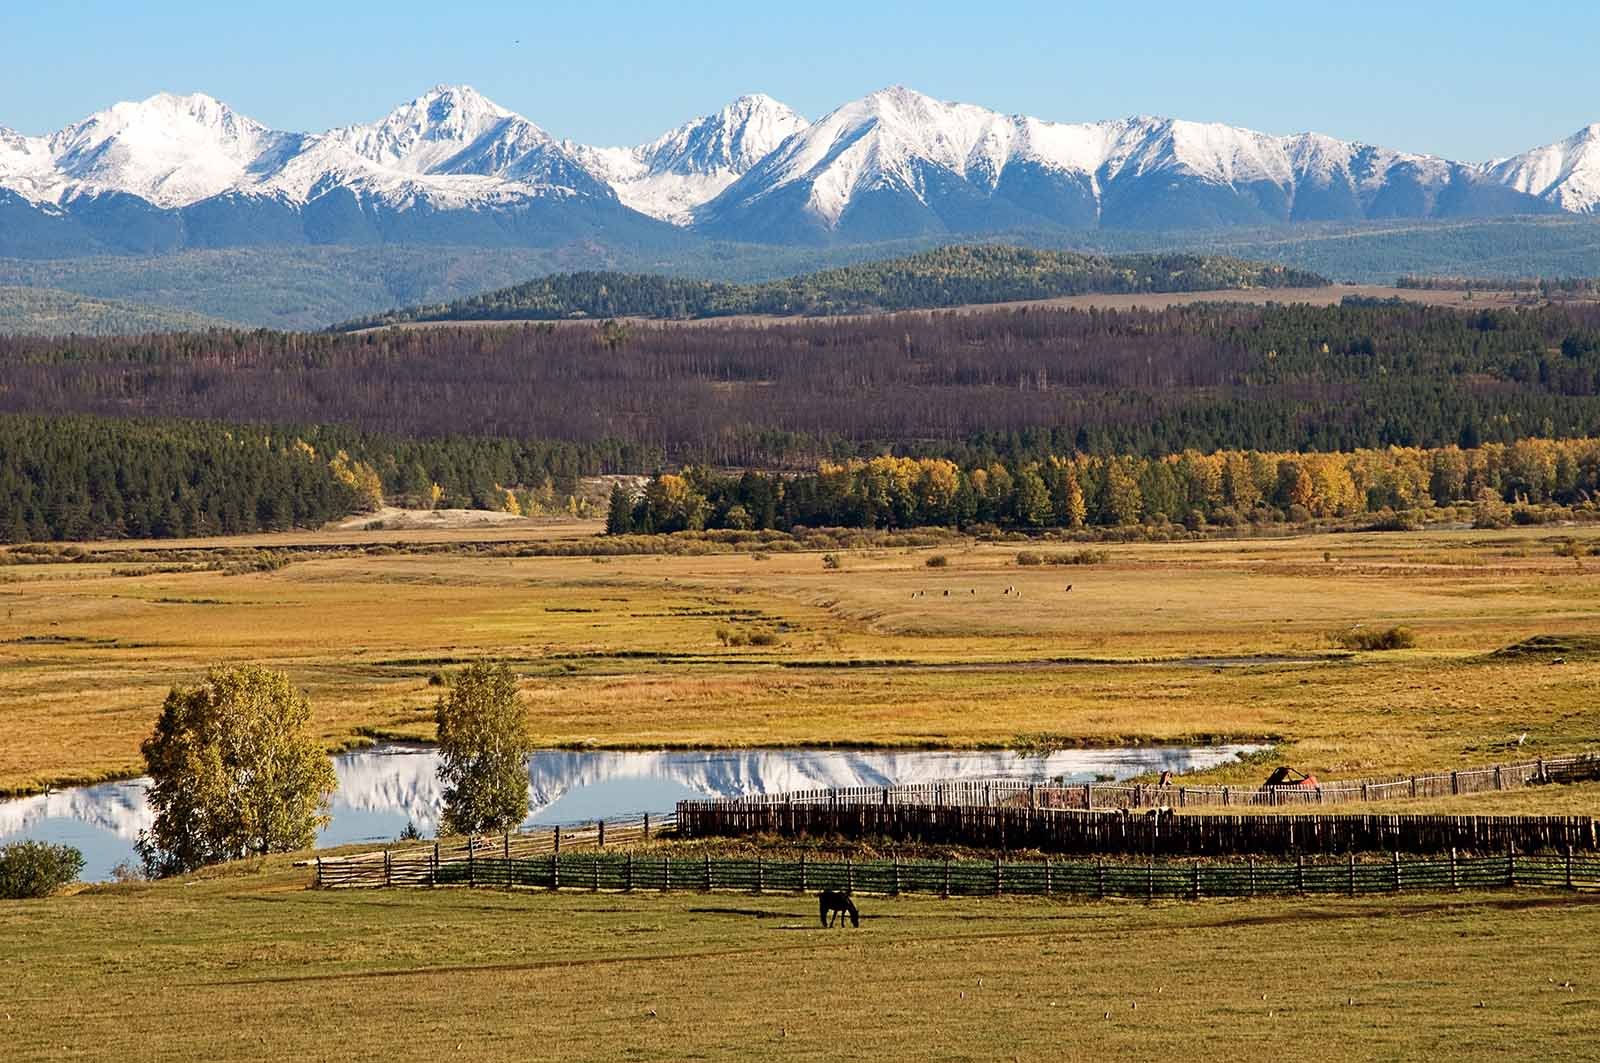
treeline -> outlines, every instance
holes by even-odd
[[[75,417],[0,416],[0,542],[233,534],[311,526],[390,502],[424,508],[464,508],[563,511],[573,504],[574,481],[580,476],[659,464],[659,454],[617,443],[581,444],[464,437],[418,440],[368,435],[339,428],[236,426],[188,421],[154,421]]]
[[[1077,452],[1159,455],[1190,449],[1288,451],[1505,442],[1528,436],[1600,437],[1600,305],[1577,304],[1467,312],[1412,304],[1335,306],[1203,304],[1141,312],[1026,308],[788,322],[780,325],[676,325],[456,326],[346,334],[233,331],[120,338],[0,338],[0,411],[195,418],[245,423],[334,424],[395,437],[475,436],[568,441],[587,448],[609,440],[673,463],[809,469],[819,461],[890,452],[970,463]],[[615,453],[581,467],[646,474],[656,467]]]
[[[1424,290],[1508,291],[1535,294],[1545,297],[1556,296],[1588,296],[1600,293],[1600,279],[1589,277],[1574,277],[1490,278],[1463,276],[1428,276],[1406,275],[1396,280],[1396,286],[1403,289]]]
[[[945,247],[897,259],[829,269],[795,277],[754,284],[731,284],[656,275],[595,271],[557,274],[445,304],[409,308],[377,315],[343,327],[362,328],[411,322],[637,317],[688,319],[747,314],[797,316],[934,308],[1048,298],[1091,293],[1163,293],[1245,288],[1318,287],[1329,282],[1304,270],[1219,256],[1179,253],[1108,256],[991,245]]]
[[[751,471],[729,476],[700,467],[652,478],[641,492],[613,489],[607,531],[616,535],[704,529],[779,530],[819,526],[877,528],[992,525],[1025,529],[1062,529],[1180,524],[1190,527],[1386,515],[1468,502],[1479,507],[1478,522],[1492,525],[1510,520],[1510,504],[1592,505],[1600,492],[1600,439],[1565,440],[1527,439],[1509,445],[1491,444],[1476,448],[1390,448],[1349,453],[1189,452],[1157,458],[1075,455],[965,467],[946,460],[886,457],[821,465],[815,473],[789,476]]]

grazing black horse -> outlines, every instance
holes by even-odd
[[[843,915],[848,915],[852,927],[859,927],[859,911],[846,893],[834,890],[822,890],[819,895],[819,918],[823,926],[828,927],[833,925],[833,919],[840,916],[838,925],[844,927]]]

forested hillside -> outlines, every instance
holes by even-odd
[[[57,288],[106,299],[179,309],[249,325],[279,328],[319,328],[405,306],[439,305],[543,273],[603,270],[747,283],[917,252],[944,242],[937,236],[881,243],[795,249],[698,241],[667,254],[587,241],[550,249],[387,246],[254,247],[247,249],[192,250],[163,254],[28,259],[0,258],[0,285]],[[1319,223],[1220,230],[1015,230],[994,236],[1000,242],[1099,255],[1190,253],[1278,263],[1338,280],[1391,284],[1402,273],[1502,278],[1600,275],[1600,219],[1568,215],[1441,222],[1389,221],[1351,225]]]
[[[656,275],[598,272],[556,274],[446,304],[399,310],[365,319],[350,326],[363,328],[414,321],[549,320],[630,316],[681,319],[749,314],[798,316],[904,310],[1040,299],[1090,293],[1190,292],[1236,288],[1317,287],[1328,281],[1301,270],[1216,256],[1185,254],[1145,254],[1105,256],[994,245],[944,247],[897,259],[829,269],[787,279],[741,285]]]
[[[190,421],[0,415],[0,542],[94,538],[165,537],[273,531],[313,525],[388,502],[419,507],[560,511],[579,475],[656,467],[659,454],[615,443],[581,445],[473,437],[409,440],[323,427],[234,426]]]
[[[1258,307],[1206,304],[1155,311],[1084,311],[1026,308],[899,318],[869,317],[763,325],[574,325],[466,326],[344,334],[237,332],[59,340],[0,337],[0,411],[206,418],[236,422],[335,424],[405,437],[470,434],[592,443],[613,438],[679,462],[792,467],[884,450],[973,461],[995,454],[1038,457],[1072,451],[1160,455],[1188,449],[1321,450],[1600,435],[1600,306],[1580,305],[1465,313],[1410,304]]]
[[[0,286],[0,333],[30,335],[63,336],[75,333],[93,335],[121,335],[162,331],[184,331],[234,327],[230,322],[186,311],[105,300],[59,290]]]

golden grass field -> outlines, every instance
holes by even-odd
[[[592,526],[519,524],[457,530],[304,532],[227,542],[236,555],[271,549],[292,560],[277,570],[228,575],[196,560],[213,542],[87,545],[84,557],[0,568],[0,789],[131,774],[166,691],[216,662],[255,661],[286,670],[311,693],[316,728],[331,748],[377,735],[431,736],[432,673],[485,654],[511,660],[522,675],[529,720],[540,742],[620,746],[823,743],[1004,747],[1037,732],[1082,744],[1223,738],[1274,742],[1273,757],[1328,777],[1461,766],[1600,748],[1600,652],[1508,659],[1491,653],[1530,636],[1600,637],[1600,558],[1557,556],[1563,539],[1600,547],[1600,528],[1330,535],[1107,547],[1102,565],[1018,567],[1017,549],[1077,549],[1049,544],[971,544],[845,551],[835,571],[815,552],[578,558],[496,556],[528,544],[594,533]],[[862,897],[860,930],[817,928],[814,898],[789,895],[499,892],[483,890],[316,891],[293,857],[269,857],[160,883],[86,887],[42,901],[0,902],[0,1060],[443,1059],[1251,1059],[1312,1052],[1325,1059],[1592,1058],[1600,1054],[1600,991],[1593,954],[1600,896],[1525,892],[1155,903]],[[1370,810],[1594,814],[1600,782],[1373,806]],[[1352,625],[1413,627],[1414,649],[1344,654],[1327,637]],[[776,646],[725,645],[717,631],[776,634]],[[1263,762],[1210,772],[1215,780],[1259,782]],[[1246,667],[1204,659],[1264,656]]]
[[[308,873],[277,857],[170,884],[99,887],[45,901],[0,904],[0,1056],[11,1062],[81,1058],[135,1060],[656,1059],[1264,1059],[1313,1051],[1322,1059],[1486,1059],[1593,1060],[1600,1044],[1600,987],[1592,951],[1600,897],[1525,893],[1251,902],[1091,903],[1006,899],[861,898],[861,929],[821,929],[813,898],[795,895],[518,893],[464,890],[308,891]]]
[[[524,540],[592,534],[592,525],[521,525],[450,532],[304,532],[229,542],[233,547],[341,546],[343,553],[297,557],[278,571],[231,575],[178,562],[95,559],[0,567],[0,790],[136,773],[139,748],[170,685],[195,682],[211,662],[255,661],[286,670],[311,693],[317,729],[332,747],[374,736],[431,736],[432,673],[482,655],[506,658],[521,671],[531,726],[540,743],[603,746],[846,744],[905,746],[1010,746],[1021,733],[1047,732],[1072,743],[1230,739],[1276,742],[1280,759],[1326,778],[1463,766],[1600,747],[1600,656],[1573,654],[1562,664],[1486,656],[1531,635],[1600,636],[1600,558],[1556,556],[1562,539],[1600,548],[1600,529],[1576,528],[1345,534],[1104,547],[1110,558],[1100,565],[1018,567],[1017,550],[1067,547],[957,543],[939,548],[847,550],[834,571],[814,552],[589,558],[491,556]],[[1357,624],[1415,628],[1415,649],[1337,656],[1327,633]],[[1312,656],[1319,661],[1235,666],[1173,659],[1258,655]],[[723,646],[717,630],[776,632],[775,646]],[[1238,765],[1210,776],[1258,782],[1260,766]],[[418,542],[446,552],[391,552]],[[947,555],[946,568],[925,565],[932,553]]]

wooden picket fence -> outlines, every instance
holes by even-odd
[[[1268,862],[1254,860],[1166,862],[881,860],[862,862],[832,860],[684,857],[608,853],[602,850],[504,856],[502,851],[474,849],[465,853],[415,849],[381,854],[381,860],[317,860],[316,883],[319,888],[450,886],[605,891],[725,890],[798,893],[834,888],[854,893],[978,896],[1016,895],[1135,899],[1276,896],[1322,894],[1367,895],[1411,891],[1480,890],[1525,887],[1600,890],[1600,856],[1557,855],[1444,856],[1402,859],[1398,852],[1373,861],[1355,857]]]
[[[1373,852],[1438,853],[1453,849],[1476,852],[1600,851],[1600,822],[1591,817],[1330,814],[1286,815],[1142,814],[999,805],[918,805],[875,802],[779,805],[742,805],[718,801],[686,801],[678,803],[675,821],[681,837],[722,837],[761,834],[789,837],[837,837],[1004,850],[1021,849],[1080,854],[1111,853],[1176,856]]]
[[[710,803],[741,807],[831,804],[942,805],[1026,805],[1033,808],[1100,809],[1139,809],[1155,807],[1300,807],[1415,798],[1431,798],[1516,789],[1532,785],[1600,778],[1600,752],[1473,768],[1411,775],[1334,781],[1314,786],[1221,787],[1115,783],[1054,785],[1007,779],[937,781],[884,787],[859,786],[713,799]]]

